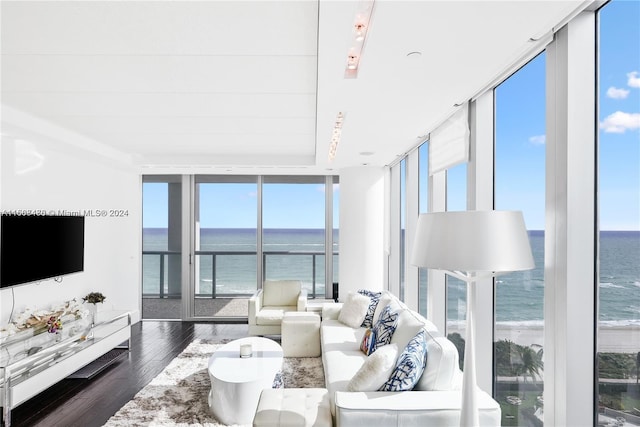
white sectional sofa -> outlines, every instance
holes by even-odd
[[[391,304],[398,312],[395,331],[391,339],[391,344],[396,344],[401,353],[408,343],[421,329],[426,331],[427,358],[424,371],[415,387],[410,391],[348,391],[349,382],[364,364],[368,357],[360,348],[361,342],[367,328],[347,326],[339,320],[343,303],[324,304],[321,327],[321,346],[326,386],[329,392],[331,409],[335,426],[343,427],[358,426],[374,427],[405,426],[458,426],[460,418],[462,373],[459,368],[458,352],[453,343],[439,333],[433,324],[417,313],[409,309],[389,292],[382,292],[372,321],[375,323],[386,305]],[[486,393],[478,389],[478,403],[481,426],[501,426],[501,412],[499,404]]]

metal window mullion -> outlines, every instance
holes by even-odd
[[[257,190],[257,212],[256,255],[256,260],[257,264],[256,269],[257,275],[257,284],[256,282],[257,289],[261,289],[263,284],[265,275],[264,271],[265,265],[263,251],[263,185],[264,181],[262,175],[256,176]]]
[[[333,176],[326,176],[325,179],[325,259],[325,298],[332,298],[333,288]],[[315,256],[314,258],[314,297],[315,295]]]
[[[182,252],[181,293],[182,298],[181,305],[181,319],[185,320],[189,320],[193,319],[195,311],[195,287],[193,269],[193,264],[194,242],[192,238],[195,228],[194,203],[195,205],[194,179],[194,175],[182,175],[181,190],[182,204],[182,222],[181,226],[182,236],[181,254]]]

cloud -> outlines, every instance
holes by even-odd
[[[617,99],[624,99],[628,96],[630,91],[625,89],[617,88],[616,88],[612,86],[608,89],[606,94],[608,98]]]
[[[628,79],[627,83],[629,87],[640,88],[640,77],[638,76],[639,72],[638,71],[634,71],[627,74]]]
[[[533,144],[534,145],[544,145],[546,141],[546,135],[542,134],[544,135],[539,135],[533,136],[529,138],[529,142]]]
[[[628,113],[617,111],[616,112],[608,116],[600,123],[599,127],[607,133],[623,133],[627,130],[631,130],[640,129],[640,113]]]

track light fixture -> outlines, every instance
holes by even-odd
[[[374,0],[361,0],[358,4],[351,35],[352,39],[347,58],[345,73],[345,78],[356,78],[359,65],[371,20],[372,12],[373,12]]]
[[[329,156],[328,154],[329,161],[332,161],[335,157],[338,145],[340,141],[341,137],[342,127],[344,119],[345,114],[342,112],[338,112],[336,118],[333,129],[329,149]]]

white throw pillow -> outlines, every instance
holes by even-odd
[[[398,354],[398,348],[396,344],[389,344],[379,348],[367,358],[367,359],[347,385],[347,390],[353,392],[376,391],[387,382],[396,365]]]
[[[352,328],[359,328],[361,325],[367,313],[371,299],[367,296],[352,292],[350,292],[340,312],[338,319],[340,322]]]

